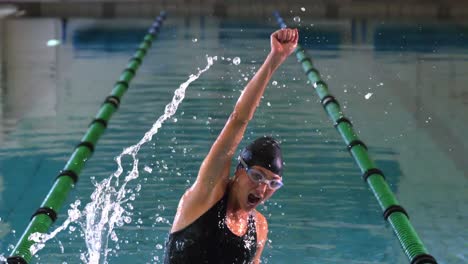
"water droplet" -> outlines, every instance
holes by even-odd
[[[304,12],[307,10],[303,7],[301,7],[301,11]]]
[[[271,103],[269,102],[267,102],[267,106],[271,106]]]
[[[118,240],[118,238],[115,232],[116,231],[112,231],[110,236],[112,241],[113,241],[117,242]]]
[[[60,41],[53,39],[52,39],[47,42],[47,46],[52,47],[56,46],[60,44]]]
[[[233,60],[233,64],[235,65],[239,65],[241,61],[242,60],[238,57],[235,57]]]
[[[299,23],[301,20],[302,19],[298,16],[296,16],[292,19],[296,22]]]
[[[197,38],[193,38],[192,41],[193,42],[195,43],[199,40]]]
[[[370,98],[373,94],[374,93],[367,93],[365,96],[365,98],[366,100]]]
[[[152,168],[148,167],[150,166],[145,166],[144,169],[146,172],[151,173],[152,172]]]
[[[161,244],[157,244],[156,247],[156,249],[161,250],[159,249],[163,249],[163,246]]]
[[[278,84],[277,81],[273,81],[272,84],[272,85],[276,86]]]

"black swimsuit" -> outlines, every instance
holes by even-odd
[[[257,236],[255,224],[255,220],[252,214],[249,216],[247,233],[240,237],[232,233],[225,222],[226,218],[227,199],[228,189],[225,195],[212,207],[190,225],[179,231],[170,234],[167,243],[164,264],[200,264],[204,263],[211,264],[243,264],[251,263],[256,252],[257,246]]]

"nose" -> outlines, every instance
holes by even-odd
[[[267,182],[263,181],[263,182],[258,183],[257,189],[263,193],[265,192],[268,187],[268,186]]]

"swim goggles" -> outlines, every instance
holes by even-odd
[[[246,170],[247,174],[252,181],[259,184],[262,183],[266,183],[269,188],[273,190],[277,190],[283,186],[283,182],[281,180],[275,179],[271,180],[267,179],[265,175],[260,171],[255,169],[256,168],[249,168],[248,166],[243,159],[239,156],[238,160],[241,164]]]

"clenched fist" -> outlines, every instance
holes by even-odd
[[[298,29],[291,29],[285,28],[287,29],[281,29],[276,31],[272,34],[270,38],[271,42],[271,54],[279,57],[282,59],[286,58],[293,52],[297,45],[298,39]]]

